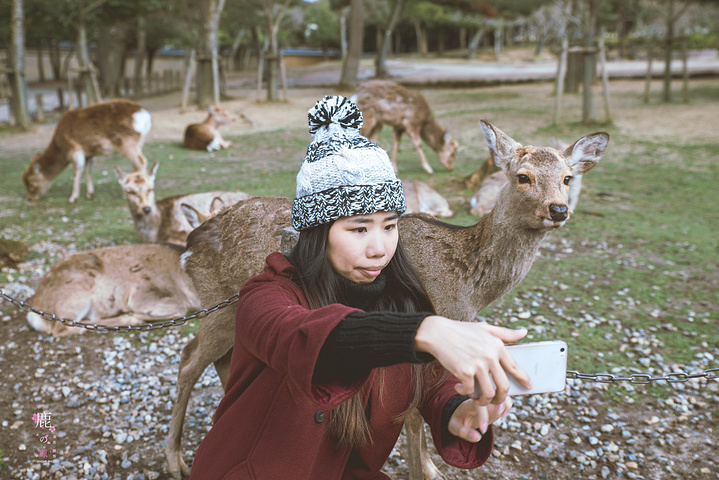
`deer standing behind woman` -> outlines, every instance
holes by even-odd
[[[86,198],[91,199],[94,195],[94,187],[91,176],[91,169],[94,156],[109,154],[115,149],[132,163],[135,171],[146,169],[147,161],[142,151],[145,140],[151,129],[151,117],[149,112],[137,103],[122,99],[116,99],[67,112],[60,118],[49,145],[43,153],[37,154],[23,172],[22,178],[26,188],[28,201],[34,202],[49,189],[52,181],[72,162],[74,171],[73,187],[69,202],[74,203],[79,198],[81,175],[85,172],[86,184]]]
[[[134,172],[127,174],[115,166],[115,170],[119,183],[124,191],[135,227],[143,241],[151,243],[167,243],[184,247],[188,234],[195,228],[189,223],[187,215],[183,211],[183,204],[193,207],[196,211],[208,216],[213,210],[213,201],[219,200],[225,205],[231,205],[252,196],[240,191],[213,191],[172,196],[155,201],[155,180],[159,163],[155,162],[149,171]]]
[[[447,130],[438,124],[425,98],[418,92],[407,88],[395,82],[384,80],[372,80],[363,83],[350,98],[361,110],[363,117],[362,134],[374,142],[385,124],[392,127],[394,136],[391,159],[397,172],[397,161],[398,147],[403,132],[407,133],[419,155],[422,166],[428,174],[433,174],[433,170],[428,162],[422,147],[422,139],[437,153],[440,163],[448,169],[453,171],[458,145]]]
[[[571,175],[586,173],[596,165],[608,144],[609,135],[603,132],[586,135],[562,152],[550,147],[523,146],[483,119],[479,124],[492,155],[509,180],[499,195],[496,207],[475,225],[464,227],[447,224],[427,214],[408,214],[399,218],[399,234],[438,314],[457,320],[472,321],[480,310],[505,294],[526,276],[542,241],[548,232],[564,225],[570,214],[566,203]],[[261,272],[267,255],[280,249],[283,229],[290,225],[291,201],[287,198],[257,197],[228,208],[193,231],[188,238],[186,250],[182,257],[183,267],[192,280],[204,307],[209,307],[232,296],[251,277]],[[189,473],[181,452],[181,439],[185,413],[193,387],[208,365],[213,362],[223,385],[228,378],[235,322],[233,309],[224,309],[213,314],[214,318],[201,321],[199,331],[183,350],[178,371],[177,392],[165,449],[169,472],[178,480]],[[422,417],[416,412],[406,421],[410,476],[411,480],[443,478],[432,462],[423,436]]]

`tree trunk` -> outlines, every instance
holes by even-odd
[[[379,78],[390,76],[386,66],[386,60],[391,42],[392,35],[397,23],[404,4],[404,0],[395,0],[387,27],[383,31],[381,37],[380,42],[375,61],[375,76]]]
[[[114,97],[119,97],[122,80],[122,74],[125,55],[126,43],[129,32],[129,23],[119,23],[111,26],[105,26],[99,29],[98,33],[97,52],[99,76],[101,94],[103,98]]]
[[[51,40],[49,48],[49,55],[52,74],[54,80],[62,80],[61,69],[61,57],[59,47],[59,42],[56,40]]]
[[[348,50],[347,27],[347,18],[350,12],[350,6],[342,8],[340,15],[340,29],[341,51],[341,60],[344,62],[347,56]]]
[[[196,100],[199,107],[204,108],[219,101],[219,84],[217,64],[217,57],[220,16],[226,0],[206,0],[203,6],[200,41],[197,51]]]
[[[279,100],[278,91],[278,84],[279,56],[278,41],[277,37],[278,33],[279,21],[273,21],[272,17],[268,16],[268,26],[270,34],[270,42],[268,54],[266,58],[267,98],[268,101],[275,101]]]
[[[37,48],[37,62],[39,78],[39,81],[43,83],[45,82],[45,71],[44,67],[43,48],[43,42],[41,39]]]
[[[240,70],[240,66],[239,57],[238,53],[243,39],[244,39],[246,32],[245,28],[240,28],[237,33],[233,41],[230,54],[230,61],[228,67],[231,71],[235,71]]]
[[[479,43],[486,30],[482,27],[477,29],[469,42],[468,47],[468,60],[475,60]]]
[[[145,58],[147,47],[147,41],[146,20],[145,16],[142,14],[137,17],[137,49],[135,59],[133,80],[134,88],[134,95],[139,98],[143,97],[144,93],[143,88],[143,69],[142,69]]]
[[[347,57],[343,63],[342,68],[342,72],[339,86],[342,88],[353,88],[357,86],[359,66],[363,51],[364,7],[363,0],[351,0],[350,22],[349,31],[350,31]]]
[[[11,60],[10,65],[13,72],[9,74],[10,86],[13,97],[13,112],[17,126],[27,131],[31,125],[28,106],[28,94],[24,76],[25,66],[25,55],[26,57],[24,38],[24,23],[23,0],[13,0],[12,5],[12,22],[11,26],[12,46],[10,52]]]
[[[588,9],[585,15],[584,36],[583,44],[584,48],[583,75],[583,124],[589,124],[594,122],[593,99],[592,85],[594,80],[596,65],[596,55],[594,51],[595,35],[595,27],[597,22],[598,0],[588,0]]]
[[[665,66],[663,82],[663,91],[662,98],[664,102],[670,102],[672,99],[671,85],[672,81],[672,73],[671,69],[672,55],[674,40],[675,14],[675,0],[668,0],[668,9],[666,17],[665,61]]]
[[[86,95],[88,105],[94,104],[99,102],[101,98],[100,91],[94,67],[90,60],[88,49],[88,44],[86,27],[84,17],[85,16],[84,7],[81,7],[77,19],[77,40],[78,60],[81,77],[83,81],[84,91]]]
[[[419,19],[415,19],[414,23],[417,47],[416,45],[417,51],[424,58],[427,54],[427,44],[425,31]]]

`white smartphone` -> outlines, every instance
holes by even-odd
[[[567,344],[563,341],[542,341],[510,345],[506,347],[517,363],[530,377],[532,385],[531,389],[524,388],[515,378],[508,374],[510,386],[508,395],[515,396],[564,391],[566,383]],[[475,377],[475,391],[470,397],[479,399],[479,383]]]

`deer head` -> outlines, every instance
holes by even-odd
[[[156,205],[154,190],[155,184],[155,178],[159,163],[156,161],[148,172],[142,171],[126,174],[116,166],[114,167],[119,183],[123,189],[129,205],[133,217],[137,218],[141,218],[152,213]]]
[[[550,147],[524,146],[514,140],[499,129],[485,120],[480,120],[480,126],[495,163],[506,173],[510,187],[503,189],[497,201],[497,206],[511,205],[513,220],[527,228],[541,229],[561,227],[569,217],[568,199],[569,185],[573,175],[583,174],[589,171],[598,163],[609,141],[609,133],[599,132],[584,136],[563,151]]]

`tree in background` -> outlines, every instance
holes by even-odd
[[[328,1],[324,0],[315,2],[310,4],[305,7],[304,16],[305,22],[304,37],[308,46],[321,48],[326,60],[330,48],[337,48],[341,46],[340,29],[340,20],[337,12],[333,12]]]
[[[347,55],[342,64],[341,79],[340,77],[339,88],[353,88],[357,86],[358,80],[359,63],[363,52],[364,28],[364,7],[363,0],[350,0],[349,29],[349,37]]]
[[[24,74],[25,66],[25,50],[24,27],[23,0],[13,0],[12,5],[11,29],[12,45],[10,52],[10,73],[8,74],[10,81],[10,86],[13,93],[13,112],[18,126],[25,130],[30,129],[31,123],[28,108],[27,96],[28,97]]]

